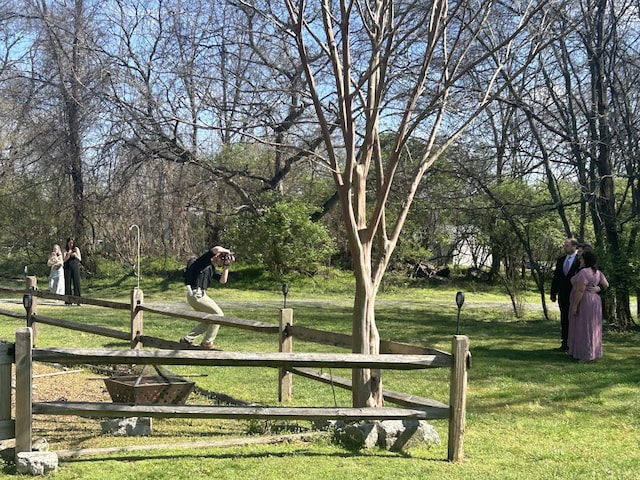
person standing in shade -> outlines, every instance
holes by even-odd
[[[185,273],[185,283],[187,287],[187,301],[194,310],[220,316],[224,315],[222,309],[206,293],[213,279],[222,284],[227,283],[230,265],[236,260],[231,251],[221,246],[216,246],[211,249],[189,264]],[[219,325],[200,322],[188,333],[180,339],[180,343],[192,345],[197,337],[204,334],[199,347],[210,349],[214,348],[214,342],[220,327]],[[222,273],[218,272],[216,268],[222,268]]]
[[[73,237],[68,237],[66,244],[66,248],[63,254],[64,263],[65,295],[81,296],[80,283],[80,264],[82,259],[80,251]],[[71,302],[65,302],[66,305],[71,305]]]
[[[556,350],[561,351],[568,351],[569,319],[570,300],[572,287],[571,278],[576,274],[579,269],[579,262],[576,257],[578,243],[575,238],[567,238],[564,243],[564,255],[558,257],[552,281],[550,296],[551,301],[555,302],[557,299],[561,317],[561,346]]]
[[[583,363],[593,362],[602,356],[602,328],[603,322],[601,297],[596,292],[600,290],[604,291],[610,286],[603,273],[596,268],[596,256],[592,251],[586,250],[579,256],[580,270],[571,280],[573,287],[570,301],[569,334],[568,343],[570,355]]]
[[[63,254],[59,245],[55,244],[53,247],[51,254],[46,265],[50,267],[49,284],[49,292],[57,294],[64,295],[65,290],[65,281],[63,263],[64,265]]]
[[[595,253],[591,245],[586,243],[579,243],[578,245],[576,254],[579,259],[585,251],[589,251]],[[604,292],[605,288],[603,285],[599,285],[593,286],[587,286],[586,289],[592,293],[600,294],[600,293]]]

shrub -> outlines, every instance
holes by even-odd
[[[278,202],[261,216],[247,215],[240,218],[231,233],[232,241],[239,259],[243,263],[251,262],[263,266],[277,277],[293,272],[315,273],[323,262],[328,261],[335,249],[334,243],[323,224],[313,222],[310,217],[316,209],[301,202]]]

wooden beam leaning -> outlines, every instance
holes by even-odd
[[[380,340],[380,354],[407,354],[430,355],[440,355],[451,358],[451,354],[447,352],[433,348],[414,345],[392,341],[386,340]]]
[[[287,334],[299,340],[352,349],[352,335],[323,331],[297,325],[292,325],[287,328]],[[440,355],[449,357],[452,355],[447,352],[432,348],[427,348],[419,346],[386,340],[380,340],[380,354],[403,354],[426,355]]]
[[[253,331],[257,331],[263,333],[272,333],[277,334],[279,330],[279,326],[275,324],[238,318],[225,316],[220,316],[199,312],[181,310],[164,307],[154,307],[146,305],[142,305],[140,309],[147,312],[167,316],[207,323],[218,324],[222,326],[228,326]]]
[[[50,348],[33,350],[33,360],[66,364],[143,364],[156,365],[160,364],[208,366],[268,367],[289,369],[295,367],[338,368],[371,368],[403,370],[410,370],[441,367],[446,366],[443,358],[435,355],[375,355],[353,354],[311,353],[273,353],[251,352],[235,352],[192,350],[125,350],[91,349]]]
[[[0,292],[17,294],[21,294],[25,292],[24,288],[2,286],[1,286],[0,287]]]
[[[36,297],[67,301],[67,302],[84,304],[85,305],[89,305],[105,307],[113,309],[126,310],[130,310],[130,304],[128,303],[108,300],[96,299],[88,297],[78,297],[70,295],[60,295],[44,290],[35,289],[30,292]],[[10,289],[0,288],[0,291],[5,291]]]
[[[18,319],[24,319],[26,314],[22,313],[18,313],[0,309],[0,315]]]
[[[43,317],[39,315],[34,317],[36,322],[83,332],[90,333],[102,336],[124,340],[130,340],[130,333],[99,326],[95,325],[86,324],[78,322],[47,317]]]
[[[438,416],[433,416],[429,418],[450,419],[449,406],[441,402],[435,400],[385,389],[383,389],[383,395],[385,402],[388,402],[405,407],[419,409],[431,408],[434,412],[438,409]],[[292,368],[291,372],[295,374],[341,388],[350,390],[353,382],[349,379],[319,372],[313,369],[301,368]]]
[[[333,332],[329,332],[296,325],[292,325],[287,328],[288,334],[298,340],[307,341],[320,344],[341,347],[351,349],[352,347],[352,342],[351,335],[344,334]]]
[[[205,441],[185,442],[166,444],[127,445],[114,447],[94,448],[79,448],[67,450],[54,450],[59,459],[70,459],[88,456],[99,456],[117,453],[127,453],[160,450],[192,450],[198,448],[209,448],[246,447],[252,445],[264,445],[296,441],[310,441],[315,438],[325,436],[326,432],[319,431],[302,433],[251,437],[233,438]]]
[[[124,417],[149,416],[158,418],[171,417],[245,419],[282,419],[317,420],[332,418],[346,421],[392,419],[430,419],[428,412],[423,410],[399,408],[377,407],[354,408],[344,407],[244,407],[181,405],[139,405],[108,403],[74,402],[33,402],[33,414],[111,417]]]

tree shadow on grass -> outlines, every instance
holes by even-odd
[[[146,453],[127,454],[126,452],[115,453],[107,455],[94,455],[83,457],[71,457],[60,460],[66,463],[74,463],[110,461],[137,461],[160,460],[189,459],[227,460],[250,459],[266,459],[274,457],[283,458],[294,457],[305,458],[360,458],[364,459],[373,457],[382,458],[401,458],[413,461],[447,462],[447,458],[442,458],[440,449],[434,451],[434,455],[428,457],[411,455],[411,452],[390,452],[380,449],[372,449],[354,452],[347,450],[332,452],[318,452],[309,450],[309,445],[285,452],[267,451],[263,452],[233,453],[211,453],[212,449],[219,448],[214,446],[212,447],[201,447],[201,451],[192,450],[184,453],[169,453],[172,449],[166,449],[161,452],[153,451]],[[243,447],[236,446],[222,448],[250,448],[254,445]],[[177,448],[174,452],[180,452],[184,448]]]
[[[475,347],[471,347],[474,363],[476,359],[481,362],[484,359],[491,359],[500,362],[510,361],[517,362],[554,364],[565,364],[573,362],[572,358],[566,353],[557,351],[552,348],[547,349],[543,348],[534,349],[500,348],[479,345]]]
[[[636,386],[640,379],[635,352],[619,346],[605,346],[605,356],[595,363],[581,364],[565,353],[541,349],[524,350],[501,347],[479,346],[471,350],[474,357],[473,369],[469,373],[470,381],[469,388],[473,397],[474,381],[477,386],[476,394],[478,401],[469,407],[476,413],[490,413],[505,407],[523,406],[535,404],[547,409],[568,408],[572,410],[612,415],[625,414],[629,405],[631,393],[617,391],[621,385]]]

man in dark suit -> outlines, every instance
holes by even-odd
[[[573,238],[567,238],[564,243],[564,249],[565,255],[558,257],[552,281],[551,290],[551,302],[558,301],[561,317],[561,346],[557,349],[560,351],[568,351],[568,333],[569,317],[570,297],[572,288],[571,279],[579,269],[579,260],[576,256],[578,244],[577,240]]]

